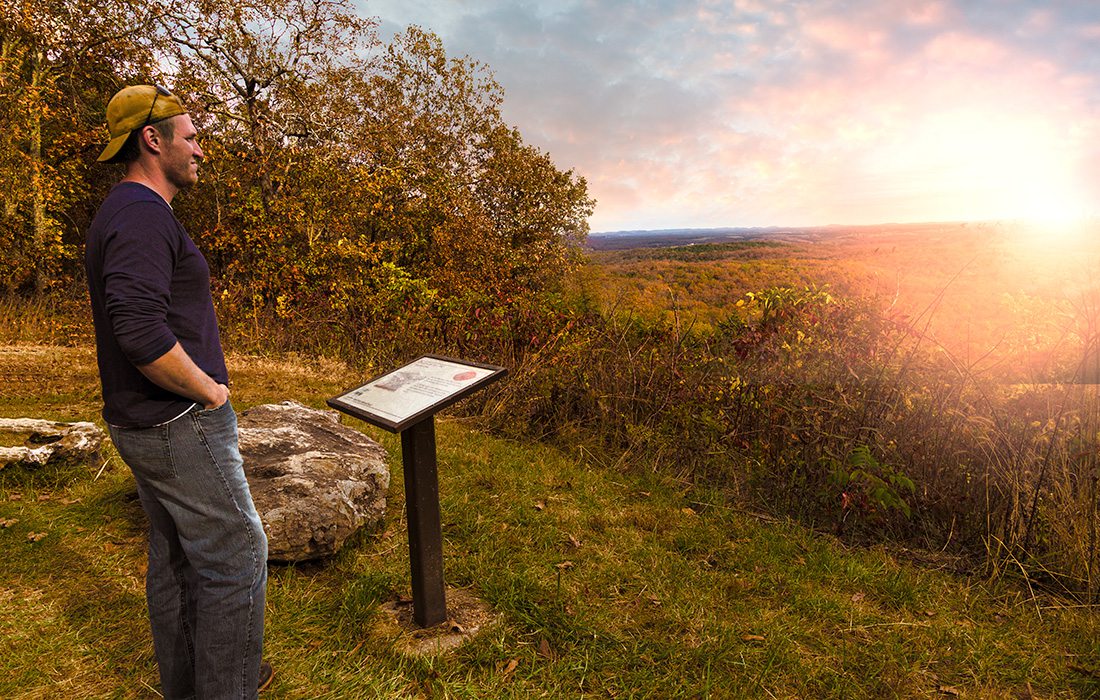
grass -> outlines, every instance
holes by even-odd
[[[732,508],[720,494],[661,478],[656,464],[617,469],[595,455],[494,438],[456,420],[437,424],[446,574],[449,585],[468,589],[504,616],[502,622],[456,651],[433,657],[409,657],[399,650],[396,632],[379,605],[409,591],[399,446],[397,437],[348,420],[383,443],[393,457],[389,512],[380,528],[357,536],[332,561],[271,568],[266,651],[278,670],[269,698],[616,698],[1100,698],[1100,638],[1095,610],[1029,592],[1003,579],[997,585],[953,571],[951,559],[884,548],[855,549],[793,523],[760,517]],[[39,471],[9,468],[0,475],[0,552],[0,698],[155,698],[158,683],[143,608],[144,525],[128,472],[108,446],[104,463]],[[94,354],[87,346],[0,346],[0,415],[99,420]],[[360,379],[344,367],[302,359],[230,356],[237,407],[291,398],[314,406]]]

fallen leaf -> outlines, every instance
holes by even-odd
[[[15,493],[11,493],[13,494],[9,494],[8,500],[11,501],[21,501],[23,497],[22,496],[21,494]]]
[[[53,500],[53,496],[49,494],[40,494],[37,498],[38,502],[43,502]]]
[[[14,525],[19,522],[18,519],[4,519],[0,518],[0,528],[8,528]]]
[[[857,592],[851,596],[851,602],[855,603],[859,603],[865,599],[865,594],[862,592]]]
[[[764,636],[753,634],[746,634],[741,637],[743,641],[750,642],[761,642],[767,640]]]
[[[681,509],[681,512],[687,515],[691,516],[696,515],[696,511],[693,509],[689,507],[685,507]]]
[[[465,629],[462,625],[455,621],[451,620],[447,622],[449,622],[449,628],[451,632],[456,633],[461,635],[465,633]]]
[[[554,660],[556,656],[548,641],[545,638],[540,641],[538,653],[541,656],[549,660]]]
[[[955,696],[959,696],[960,692],[955,688],[951,686],[942,685],[938,687],[938,691],[943,694],[948,695]]]
[[[27,539],[30,542],[37,542],[43,539],[48,535],[44,532],[32,532],[28,534]]]
[[[581,542],[574,536],[571,533],[568,537],[568,542],[573,548],[578,549],[581,547]]]
[[[518,659],[513,658],[505,662],[498,664],[498,669],[502,675],[509,676],[515,671],[519,664]]]
[[[564,561],[554,565],[560,570],[568,570],[574,568],[574,563],[571,561]]]
[[[535,502],[534,507],[536,510],[541,511],[546,508],[546,504],[544,500],[540,500]]]
[[[66,498],[59,501],[62,505],[68,506],[82,502],[79,500],[81,499],[70,498]]]

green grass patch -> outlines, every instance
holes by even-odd
[[[1071,698],[1100,696],[1100,649],[1095,612],[1016,589],[917,565],[889,548],[854,548],[790,522],[758,518],[728,505],[719,492],[693,490],[643,469],[612,471],[587,455],[490,437],[458,421],[441,420],[437,429],[447,584],[468,589],[502,615],[502,622],[460,649],[433,657],[406,656],[380,605],[410,591],[398,438],[353,421],[390,450],[393,478],[383,526],[357,536],[332,561],[271,568],[265,650],[278,672],[268,698],[488,697],[817,698],[957,697],[980,698]],[[64,482],[12,478],[0,485],[0,550],[0,698],[156,698],[157,679],[143,607],[144,521],[128,471],[108,447],[106,468],[88,467]],[[233,357],[237,408],[288,398],[315,406],[356,380],[347,370],[289,360]],[[63,357],[75,377],[95,377],[87,351],[43,350],[41,358]],[[0,415],[26,415],[27,404],[4,395]],[[69,417],[98,420],[91,406]],[[96,390],[73,385],[70,395]]]

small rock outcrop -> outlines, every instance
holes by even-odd
[[[89,462],[98,457],[100,447],[106,435],[105,431],[91,422],[58,422],[33,418],[0,418],[0,469],[10,465],[42,466],[51,463],[74,462]]]
[[[279,404],[264,404],[241,412],[239,419],[240,449],[254,502],[263,522],[269,541],[269,559],[274,561],[297,562],[325,557],[338,551],[348,537],[361,527],[377,525],[384,517],[389,476],[384,447],[360,432],[340,424],[338,412],[313,409],[288,400]]]

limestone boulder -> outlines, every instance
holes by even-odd
[[[58,422],[33,418],[0,418],[0,469],[10,465],[40,466],[50,463],[75,462],[90,462],[98,457],[100,447],[107,433],[92,422]]]
[[[290,401],[252,407],[239,415],[240,448],[253,499],[269,538],[269,560],[294,563],[333,555],[358,528],[376,526],[383,520],[390,477],[384,448],[363,433],[341,424],[336,411],[314,409]]]

